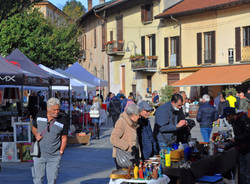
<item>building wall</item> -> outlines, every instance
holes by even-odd
[[[51,22],[55,24],[60,25],[66,24],[66,22],[67,16],[59,9],[52,4],[47,2],[40,2],[42,3],[38,3],[34,5],[34,8],[38,8],[40,12],[44,15],[44,17],[50,20],[51,20]]]
[[[82,26],[82,34],[79,39],[81,46],[82,49],[85,50],[86,56],[86,58],[80,60],[80,64],[87,70],[91,73],[99,78],[106,80],[108,80],[108,57],[105,51],[106,50],[102,50],[102,20],[98,19],[95,17],[91,17],[90,19],[86,20]],[[96,29],[96,47],[94,47],[94,36],[95,36],[94,32]],[[105,97],[108,91],[108,87],[105,87],[104,93]],[[87,45],[85,49],[85,46],[82,45]],[[104,75],[103,72],[103,67],[104,69]]]

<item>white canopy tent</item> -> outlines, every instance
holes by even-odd
[[[60,76],[66,78],[70,79],[70,84],[69,88],[68,86],[52,86],[52,90],[55,91],[68,91],[70,86],[70,89],[70,90],[77,94],[76,96],[86,98],[88,93],[88,89],[93,88],[95,88],[95,86],[88,83],[86,83],[82,81],[80,81],[70,76],[67,76],[62,73],[51,69],[41,64],[39,64],[39,67],[44,70],[52,74]]]

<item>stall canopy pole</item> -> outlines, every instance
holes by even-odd
[[[68,97],[69,95],[68,102],[69,106],[68,104],[69,112],[69,116],[70,126],[72,123],[72,118],[71,105],[72,100],[71,95],[71,91],[70,86],[69,84],[68,93]]]
[[[23,97],[24,99],[24,94],[23,85],[21,85],[21,103],[20,101],[21,105],[21,117],[23,117],[23,109],[24,105],[23,107],[24,100]]]

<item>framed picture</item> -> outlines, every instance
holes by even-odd
[[[32,162],[33,160],[31,156],[30,157],[30,153],[31,143],[22,143],[21,150],[21,161],[24,162]]]
[[[17,152],[16,143],[14,142],[3,142],[2,145],[2,162],[15,162],[19,161],[17,159]]]
[[[31,132],[30,123],[28,122],[15,122],[14,125],[14,142],[20,143],[31,142]]]

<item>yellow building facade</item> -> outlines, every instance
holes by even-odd
[[[118,93],[121,89],[127,95],[131,92],[138,93],[145,99],[149,98],[151,93],[155,90],[158,90],[166,84],[166,76],[159,72],[162,64],[161,60],[163,59],[162,50],[162,42],[160,34],[170,34],[171,31],[164,31],[168,28],[160,29],[160,19],[154,19],[154,16],[163,11],[163,1],[148,1],[148,3],[142,3],[122,9],[118,12],[108,16],[106,21],[107,25],[107,40],[116,42],[119,41],[120,34],[118,33],[119,29],[119,15],[122,20],[122,29],[123,47],[121,52],[114,53],[107,51],[107,53],[111,56],[110,67],[110,90],[115,93]],[[146,14],[143,14],[143,8],[151,9],[150,16]],[[142,55],[145,55],[144,59]]]
[[[181,11],[175,17],[172,10],[171,15],[165,18],[165,22],[174,21],[176,25],[174,26],[179,30],[180,42],[181,62],[180,66],[172,67],[170,66],[161,68],[161,72],[167,74],[179,74],[179,81],[190,75],[194,72],[204,67],[214,67],[241,64],[249,64],[250,60],[250,45],[249,41],[250,25],[250,4],[241,4],[211,9],[210,11],[202,11],[202,13],[192,13],[180,16]],[[208,87],[208,93],[213,96],[216,96],[217,92],[223,88],[216,86],[212,87]],[[190,95],[191,87],[181,87],[180,90],[184,90]],[[165,28],[160,29],[165,29],[170,30],[168,25],[165,25]],[[165,36],[162,33],[160,40],[163,40]],[[171,9],[166,11],[171,11]]]

